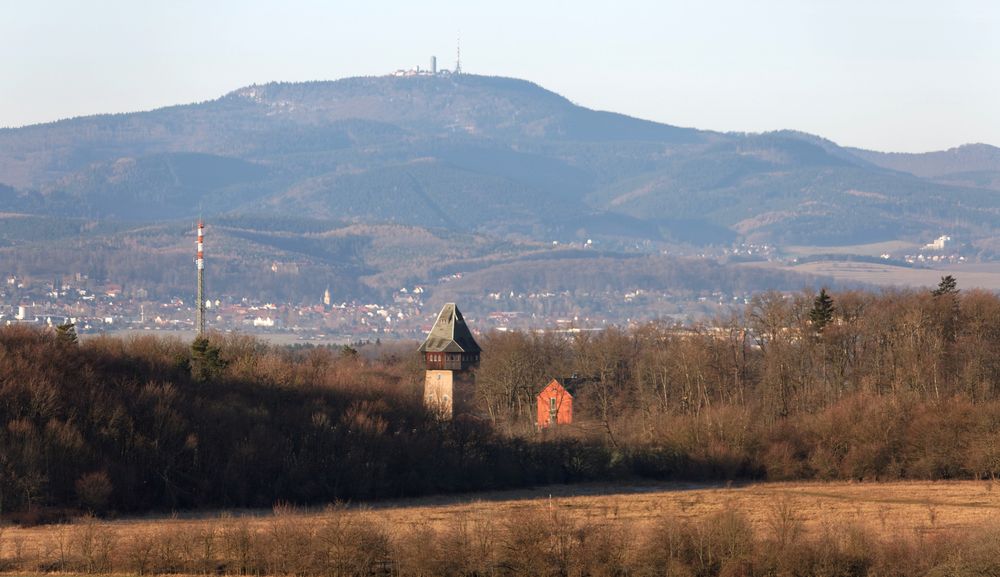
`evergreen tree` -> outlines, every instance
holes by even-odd
[[[932,291],[933,296],[938,297],[946,295],[956,295],[960,291],[957,288],[957,280],[951,275],[942,276],[937,288]]]
[[[211,380],[219,376],[227,364],[220,356],[220,348],[211,344],[208,338],[199,335],[192,343],[191,348],[190,368],[192,377],[195,381],[204,382]]]
[[[809,314],[809,318],[814,328],[818,332],[822,332],[825,327],[833,320],[833,316],[835,309],[832,298],[827,293],[825,288],[822,288],[819,294],[814,300],[812,309]]]
[[[78,342],[78,338],[75,329],[75,324],[71,322],[65,322],[65,323],[57,325],[55,329],[57,342],[70,345],[76,345]]]
[[[941,306],[941,315],[939,319],[942,335],[947,342],[951,343],[955,341],[958,331],[960,310],[959,293],[957,286],[957,280],[951,275],[945,275],[941,280],[937,288],[931,292],[937,304]]]

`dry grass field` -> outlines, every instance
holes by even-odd
[[[628,574],[716,575],[876,575],[887,576],[1000,574],[1000,488],[989,482],[779,483],[718,486],[673,484],[552,486],[541,489],[388,502],[372,506],[341,505],[306,510],[280,506],[271,511],[238,511],[113,520],[80,519],[73,524],[0,528],[0,574],[255,575],[301,575],[426,577],[444,575],[564,575],[600,577]]]
[[[240,517],[251,529],[267,531],[277,519],[302,525],[322,522],[334,515],[364,515],[382,522],[394,530],[405,531],[424,527],[444,529],[465,519],[501,520],[524,513],[555,511],[586,524],[617,520],[639,529],[664,517],[695,520],[726,510],[737,510],[746,516],[758,531],[766,533],[778,516],[791,514],[802,523],[806,533],[816,533],[828,527],[857,523],[879,532],[914,532],[928,533],[1000,525],[1000,485],[989,481],[962,481],[958,482],[828,483],[769,483],[734,486],[713,486],[682,484],[553,486],[540,489],[486,493],[465,496],[427,498],[339,508],[294,509],[280,508],[275,511],[242,511],[135,518],[96,522],[120,535],[161,532],[196,532]],[[73,529],[62,524],[25,528],[7,527],[2,534],[5,555],[15,543],[20,547],[51,549]]]
[[[906,251],[920,251],[921,245],[917,243],[895,240],[876,243],[838,246],[813,246],[795,245],[782,247],[782,252],[792,256],[803,257],[815,255],[860,255],[876,257],[884,253],[898,253]]]
[[[951,274],[958,279],[960,288],[966,289],[975,288],[995,291],[1000,289],[1000,265],[995,264],[952,266],[929,269],[920,269],[894,266],[885,264],[847,261],[820,261],[782,268],[791,271],[830,277],[840,280],[861,282],[879,286],[914,287],[936,287],[942,276]]]
[[[640,485],[615,488],[600,485],[493,494],[454,502],[421,500],[391,505],[375,511],[394,525],[445,524],[463,516],[501,516],[520,511],[537,510],[556,510],[584,520],[619,519],[641,526],[665,516],[681,519],[698,519],[726,509],[736,509],[747,515],[756,527],[764,531],[780,508],[789,507],[810,532],[832,523],[859,522],[890,530],[914,530],[929,531],[954,528],[968,528],[1000,520],[1000,486],[987,482],[838,483],[772,483],[725,487],[708,487],[696,485]]]

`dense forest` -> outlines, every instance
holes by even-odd
[[[933,291],[761,293],[745,307],[705,325],[681,327],[657,323],[573,335],[517,332],[482,334],[483,358],[476,372],[475,407],[448,423],[435,420],[421,406],[422,367],[413,347],[384,345],[365,350],[273,347],[242,335],[217,335],[191,343],[151,337],[77,339],[69,327],[42,331],[15,326],[0,328],[0,513],[24,519],[61,510],[132,511],[366,500],[423,494],[641,476],[660,479],[790,479],[991,478],[1000,473],[1000,298],[990,292],[960,291],[948,277]],[[578,378],[575,425],[543,432],[533,429],[534,396],[553,376]]]

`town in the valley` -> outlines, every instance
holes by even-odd
[[[416,285],[393,288],[388,298],[364,300],[344,298],[327,288],[311,302],[275,302],[254,294],[208,293],[204,306],[208,330],[252,334],[284,342],[344,343],[382,339],[420,339],[433,323],[441,303],[433,298],[434,291],[461,277],[462,272],[437,279],[434,286]],[[721,290],[694,291],[629,289],[590,293],[575,291],[523,292],[497,286],[477,296],[462,299],[478,331],[543,329],[570,332],[599,329],[610,325],[629,326],[654,320],[687,323],[710,319],[749,302],[751,291],[728,292]],[[196,331],[197,310],[194,291],[161,299],[152,298],[147,289],[77,272],[53,279],[21,276],[0,271],[0,325],[25,324],[49,327],[72,322],[80,335],[143,331],[190,333]],[[898,265],[915,267],[965,263],[962,251],[948,236],[939,237],[913,253],[883,254],[876,259]],[[742,244],[682,256],[708,260],[737,259],[777,264],[794,264],[797,259],[770,245]]]

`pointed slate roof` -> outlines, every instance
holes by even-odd
[[[423,343],[417,351],[422,352],[478,353],[482,351],[473,337],[460,311],[454,303],[446,303],[439,314],[437,320]]]

